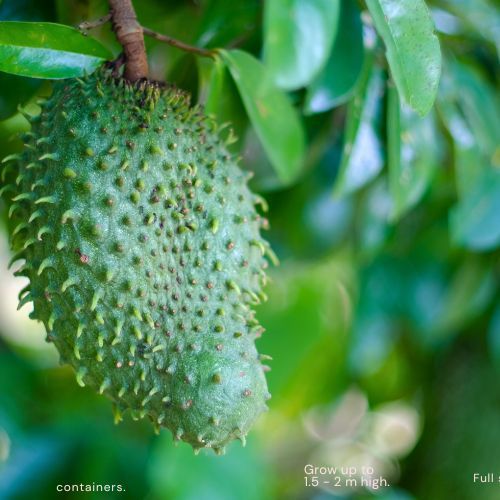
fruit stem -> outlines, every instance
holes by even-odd
[[[111,13],[109,13],[104,16],[95,20],[91,21],[84,21],[79,24],[78,24],[77,28],[81,31],[85,32],[90,30],[101,26],[111,20]]]
[[[148,65],[145,47],[142,27],[139,23],[133,6],[131,0],[109,0],[111,18],[113,29],[116,35],[118,42],[122,45],[126,60],[124,77],[128,80],[133,82],[148,77]]]
[[[206,57],[214,58],[217,51],[206,49],[201,48],[194,46],[188,45],[181,41],[160,33],[158,33],[145,27],[142,27],[144,35],[149,36],[157,40],[168,44],[172,46],[187,52],[193,53],[201,56]]]

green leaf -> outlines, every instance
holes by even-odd
[[[489,306],[495,293],[495,278],[491,270],[491,264],[477,256],[469,255],[455,272],[448,286],[448,291],[438,318],[435,325],[435,334],[456,334],[457,330],[463,329],[470,321],[477,317]]]
[[[0,0],[0,19],[4,21],[16,21],[36,19],[42,21],[53,19],[56,14],[52,0],[45,2],[41,2],[38,0],[26,0],[4,1]]]
[[[500,225],[499,221],[500,207],[500,169],[485,168],[476,174],[474,184],[468,187],[458,204],[452,211],[450,215],[451,232],[454,241],[458,244],[474,250],[489,250],[500,246]]]
[[[92,72],[107,59],[112,56],[97,40],[85,36],[75,29],[68,26],[51,23],[32,22],[0,22],[0,71],[28,77],[57,79],[81,76]]]
[[[217,57],[213,62],[210,60],[203,60],[202,64],[211,64],[211,69],[207,86],[207,92],[205,98],[205,112],[208,114],[213,114],[221,118],[221,109],[224,109],[228,95],[228,76],[226,67],[221,58]]]
[[[468,125],[462,117],[459,109],[451,103],[447,106],[441,103],[440,109],[451,135],[454,139],[453,146],[457,187],[459,197],[465,197],[471,186],[476,183],[481,174],[481,170],[489,167],[487,159],[482,153]]]
[[[500,55],[500,31],[498,27],[500,26],[500,14],[498,9],[491,3],[487,0],[441,0],[444,7],[451,12],[459,16],[463,21],[467,25],[474,31],[474,35],[478,35],[489,41],[495,45],[498,54]]]
[[[465,197],[471,186],[475,184],[483,169],[489,168],[488,159],[482,152],[471,128],[469,124],[464,117],[459,107],[453,87],[454,82],[450,75],[445,72],[436,104],[440,115],[453,140],[454,163],[457,188],[459,198]]]
[[[318,113],[327,111],[348,101],[352,96],[363,65],[364,54],[362,24],[359,10],[353,1],[349,0],[341,3],[341,11],[338,31],[329,59],[319,76],[312,82],[307,91],[305,107],[306,113]]]
[[[388,191],[387,179],[384,177],[376,180],[361,200],[359,212],[358,235],[356,246],[363,258],[369,260],[379,252],[389,236],[391,228],[390,223],[390,215],[392,211],[392,201]]]
[[[499,107],[499,101],[497,96],[485,78],[471,65],[462,64],[457,62],[451,66],[451,72],[450,77],[453,87],[453,95],[455,99],[460,105],[463,112],[473,132],[479,147],[487,156],[493,156],[497,150],[500,136],[500,116],[498,112]]]
[[[407,282],[407,269],[395,258],[390,262],[380,258],[367,267],[359,269],[359,292],[355,318],[350,335],[350,347],[348,355],[349,366],[355,373],[365,376],[373,376],[387,360],[394,348],[399,333],[396,319],[401,313],[404,303],[401,299],[405,297]]]
[[[500,171],[495,163],[498,154],[495,139],[498,135],[498,120],[495,114],[496,109],[494,97],[486,82],[475,80],[479,76],[463,67],[454,66],[454,71],[444,73],[443,84],[438,97],[437,106],[444,123],[453,139],[454,162],[458,196],[458,202],[450,213],[450,228],[453,240],[457,244],[475,250],[487,250],[497,247],[500,243],[500,225],[497,220],[500,209]]]
[[[248,125],[248,119],[235,85],[223,61],[219,56],[214,59],[202,58],[198,58],[198,64],[200,80],[200,90],[199,99],[204,108],[206,114],[214,116],[220,124],[230,124],[228,135],[231,137],[230,146],[233,144],[235,149],[241,150],[240,140],[242,140]]]
[[[177,447],[173,447],[172,440],[167,433],[163,433],[154,443],[148,462],[148,470],[149,482],[152,490],[151,497],[157,500],[193,500],[197,498],[208,500],[231,500],[236,498],[240,500],[271,499],[270,493],[272,473],[264,456],[264,452],[253,438],[253,433],[249,437],[248,446],[244,448],[238,443],[229,446],[227,454],[220,457],[203,451],[196,457],[191,448],[184,443]],[[196,481],[191,480],[196,476]]]
[[[340,0],[269,0],[265,2],[263,58],[273,80],[279,87],[288,90],[298,89],[309,84],[322,68],[328,58],[336,32],[339,18]]]
[[[302,124],[296,111],[288,99],[287,95],[275,87],[266,69],[259,61],[249,54],[238,50],[229,51],[221,50],[220,53],[226,63],[238,89],[247,113],[261,143],[278,175],[283,183],[289,183],[296,178],[302,165],[305,146],[305,138]]]
[[[268,192],[282,189],[284,184],[273,167],[253,127],[249,126],[242,137],[243,141],[242,147],[239,153],[243,156],[243,163],[244,167],[255,174],[252,180],[252,188],[259,192]]]
[[[383,147],[380,137],[382,99],[385,81],[380,67],[373,67],[373,56],[365,66],[364,72],[357,95],[350,103],[348,110],[343,152],[338,178],[335,185],[334,192],[335,196],[342,196],[353,192],[362,187],[380,172],[384,164],[384,154]]]
[[[398,219],[408,210],[418,203],[426,191],[439,165],[441,157],[441,150],[434,112],[422,118],[417,115],[407,106],[400,102],[398,91],[394,88],[389,88],[388,131],[388,152],[389,186],[394,205],[392,215],[392,219]]]
[[[260,24],[261,12],[261,0],[246,0],[243,2],[229,2],[226,0],[210,0],[203,9],[197,36],[195,38],[195,45],[200,46],[221,47],[230,45],[236,40],[247,39],[248,37],[257,35],[255,26]],[[192,17],[192,6],[190,6],[190,14]],[[182,27],[183,33],[186,33],[186,28]]]
[[[39,81],[4,73],[0,73],[0,121],[14,114],[21,103],[25,101],[34,94],[40,83]]]
[[[439,83],[441,68],[441,52],[438,38],[434,33],[434,24],[424,0],[367,0],[367,5],[373,19],[376,29],[384,41],[386,48],[386,53],[393,77],[400,94],[409,106],[422,116],[428,113],[432,107],[435,99]]]
[[[273,404],[276,409],[280,404],[289,408],[301,400],[310,402],[323,389],[310,382],[324,380],[326,373],[334,386],[341,386],[346,358],[346,344],[350,336],[353,309],[355,305],[352,291],[355,279],[355,274],[350,260],[340,255],[330,256],[316,261],[306,260],[294,263],[291,259],[285,260],[280,268],[272,273],[272,279],[268,290],[269,300],[258,308],[258,316],[266,327],[266,333],[259,341],[260,352],[267,353],[273,358],[272,369],[267,375],[270,391],[275,397]],[[308,377],[303,377],[303,370],[306,365],[309,370]],[[332,337],[338,340],[331,343]]]

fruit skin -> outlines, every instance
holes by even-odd
[[[183,92],[151,82],[130,83],[115,77],[105,68],[90,76],[56,83],[52,95],[33,122],[22,153],[5,159],[8,168],[15,168],[16,180],[2,189],[10,201],[11,241],[15,260],[26,259],[18,274],[29,277],[30,285],[20,293],[20,305],[33,300],[33,317],[45,323],[48,341],[54,342],[63,361],[75,367],[78,384],[91,386],[114,401],[117,421],[125,409],[131,409],[134,418],[150,417],[156,428],[167,426],[176,439],[182,439],[196,448],[211,447],[218,453],[235,437],[242,440],[270,397],[254,340],[263,332],[251,307],[266,297],[261,290],[266,281],[267,255],[273,255],[258,231],[265,222],[253,205],[262,201],[247,188],[247,177],[228,153],[214,123],[189,103],[189,97]]]

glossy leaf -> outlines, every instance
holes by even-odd
[[[258,341],[261,351],[267,353],[273,358],[272,369],[267,375],[270,391],[280,399],[273,402],[275,407],[280,404],[287,408],[292,407],[297,399],[309,401],[317,397],[320,387],[311,387],[308,379],[303,377],[303,366],[309,366],[311,377],[328,377],[333,385],[342,386],[341,380],[346,358],[346,343],[349,337],[346,333],[351,329],[352,311],[354,300],[351,291],[353,277],[351,263],[337,255],[313,262],[305,260],[296,266],[290,260],[284,261],[280,272],[275,272],[268,291],[270,300],[258,308],[258,313],[266,327],[266,334]],[[295,345],[293,349],[288,348],[289,345]]]
[[[296,178],[302,165],[305,145],[305,138],[301,122],[296,111],[284,93],[275,87],[265,67],[251,55],[239,50],[225,51],[220,52],[229,69],[238,89],[248,115],[260,141],[272,164],[283,183],[288,183]]]
[[[228,124],[227,134],[231,137],[229,147],[234,149],[239,153],[241,146],[241,142],[248,126],[248,119],[235,85],[231,79],[229,72],[221,58],[217,57],[215,60],[204,58],[199,58],[198,63],[200,82],[200,88],[199,101],[204,107],[205,113],[214,116],[219,124]]]
[[[14,1],[4,0],[0,2],[0,20],[5,21],[20,21],[36,19],[42,21],[53,19],[55,15],[54,5],[52,0],[41,2],[38,0],[16,0]]]
[[[439,41],[434,32],[433,22],[424,0],[367,0],[367,4],[377,30],[386,45],[386,54],[391,70],[392,75],[400,94],[409,106],[422,116],[429,112],[434,102],[439,84],[441,68],[441,54]]]
[[[474,250],[488,250],[500,246],[500,225],[499,221],[500,207],[500,169],[486,168],[477,174],[473,185],[467,187],[467,191],[453,210],[450,218],[451,230],[454,241],[458,244]]]
[[[389,264],[386,259],[381,258],[360,271],[359,281],[359,296],[355,319],[350,337],[349,362],[350,368],[358,375],[371,376],[381,368],[394,348],[398,333],[396,319],[405,305],[402,299],[406,290],[407,270],[395,259]]]
[[[337,28],[341,0],[269,0],[265,2],[264,23],[264,44],[263,49],[264,61],[270,72],[271,77],[279,87],[288,90],[298,89],[309,84],[322,68],[329,55]]]
[[[352,96],[363,65],[364,53],[362,24],[360,11],[353,1],[349,0],[341,2],[340,20],[338,30],[330,56],[322,71],[309,87],[306,97],[305,109],[306,113],[318,113],[327,111],[348,101]]]
[[[453,140],[453,147],[455,174],[458,194],[460,198],[466,195],[470,187],[476,183],[477,179],[480,175],[482,169],[489,168],[487,159],[480,149],[469,124],[464,117],[456,101],[454,91],[449,85],[450,81],[448,78],[444,78],[442,87],[437,99],[437,108],[444,123]]]
[[[351,193],[364,185],[376,176],[381,170],[384,164],[384,149],[380,136],[382,100],[385,82],[381,69],[373,66],[371,56],[370,61],[366,66],[358,93],[349,105],[347,119],[343,152],[338,178],[335,185],[334,192],[339,196]]]
[[[213,114],[217,116],[221,114],[221,108],[224,108],[225,100],[227,99],[228,89],[228,76],[226,67],[220,58],[216,58],[213,62],[209,60],[202,60],[201,64],[210,64],[211,68],[207,84],[207,92],[205,98],[205,110],[207,114]]]
[[[283,183],[271,163],[253,127],[249,126],[246,130],[244,136],[242,137],[243,141],[242,150],[243,164],[247,169],[255,174],[252,180],[252,186],[256,191],[263,192],[267,192],[282,189]]]
[[[205,453],[195,456],[191,449],[183,443],[178,447],[174,448],[171,443],[171,437],[164,433],[155,441],[148,465],[148,473],[152,491],[151,496],[157,500],[184,500],[205,499],[230,500],[236,498],[240,500],[254,500],[258,498],[268,499],[271,495],[266,491],[268,488],[270,471],[263,457],[263,452],[250,436],[247,448],[235,445],[229,447],[227,455],[221,457]],[[194,482],[193,477],[198,478]]]
[[[426,191],[439,165],[441,154],[434,112],[423,118],[417,115],[406,105],[400,102],[398,91],[394,88],[389,89],[388,130],[388,151],[389,185],[394,204],[392,218],[397,220],[408,210],[418,203]]]
[[[260,6],[261,2],[258,0],[246,0],[243,2],[229,2],[226,0],[213,0],[206,2],[207,6],[204,10],[196,38],[196,45],[201,46],[220,47],[229,45],[236,40],[246,40],[255,33],[255,27],[260,23]]]
[[[0,121],[12,115],[16,112],[18,106],[34,94],[40,83],[35,80],[4,73],[0,73],[0,88],[2,89],[0,95]]]
[[[441,0],[442,5],[461,18],[464,23],[474,30],[474,33],[493,43],[496,46],[497,52],[500,55],[500,22],[500,14],[498,9],[492,3],[487,0]]]
[[[379,252],[389,236],[391,228],[390,223],[390,215],[392,211],[392,201],[389,194],[387,183],[385,178],[381,178],[376,180],[363,199],[360,206],[358,232],[358,241],[357,245],[362,255],[368,257],[375,255]]]
[[[359,375],[370,376],[379,370],[390,354],[394,346],[396,338],[395,333],[396,329],[390,318],[379,313],[366,313],[358,311],[357,321],[353,329],[352,339],[350,348],[349,365],[353,372]]]
[[[421,345],[426,348],[436,345],[440,340],[436,332],[436,327],[444,313],[450,291],[446,266],[443,261],[431,259],[424,249],[417,248],[410,250],[411,254],[405,256],[405,266],[408,270],[408,277],[407,284],[403,292],[406,304],[405,312],[413,327],[415,340]],[[451,335],[455,333],[446,330],[442,332]]]
[[[450,77],[454,83],[451,92],[460,106],[474,134],[479,147],[487,156],[493,156],[498,146],[500,135],[500,115],[498,111],[500,108],[500,101],[484,76],[472,66],[456,62],[451,67],[451,73]]]
[[[465,325],[484,311],[490,304],[495,293],[495,279],[487,262],[475,256],[469,256],[455,272],[448,286],[447,294],[444,300],[443,306],[435,325],[436,332],[443,334],[455,334],[456,330]]]
[[[496,112],[495,98],[487,83],[479,79],[479,75],[464,66],[455,65],[452,72],[445,72],[442,87],[438,101],[438,108],[445,124],[453,140],[455,171],[459,201],[450,213],[450,227],[454,243],[475,250],[487,250],[500,246],[500,225],[497,220],[500,209],[500,171],[497,164],[497,140],[499,127]]]
[[[92,72],[107,59],[112,56],[96,39],[85,36],[75,29],[67,26],[52,23],[28,22],[0,22],[0,71],[28,77],[58,79],[82,76]]]

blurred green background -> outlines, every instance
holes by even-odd
[[[282,263],[271,271],[268,302],[257,311],[266,331],[257,348],[274,359],[268,377],[272,398],[269,412],[259,420],[244,449],[238,441],[220,458],[209,452],[194,456],[189,445],[175,447],[167,430],[156,436],[148,423],[126,420],[115,427],[109,401],[77,386],[71,368],[60,366],[53,345],[45,344],[43,327],[29,320],[29,306],[17,311],[17,295],[26,283],[8,271],[7,209],[0,206],[0,499],[57,498],[56,484],[120,484],[127,490],[105,498],[207,500],[367,498],[402,499],[500,499],[500,484],[473,484],[473,473],[500,475],[500,250],[500,179],[498,67],[500,13],[488,0],[436,0],[429,3],[445,59],[437,104],[425,121],[401,114],[402,168],[408,168],[410,186],[397,201],[386,172],[390,130],[387,102],[392,86],[383,51],[363,2],[343,0],[344,17],[333,46],[334,75],[359,71],[371,57],[369,92],[364,94],[363,73],[318,112],[310,107],[312,87],[294,89],[288,95],[301,114],[307,137],[307,153],[299,176],[285,187],[275,175],[249,122],[234,83],[225,78],[222,97],[210,106],[222,121],[231,120],[239,139],[232,147],[243,156],[242,167],[256,172],[252,186],[269,201],[270,240]],[[256,0],[136,0],[137,16],[144,25],[193,44],[211,47],[239,47],[259,57],[274,24],[263,22],[264,3]],[[95,0],[5,0],[0,3],[0,20],[52,21],[71,25],[106,14],[107,3]],[[194,100],[205,102],[211,63],[148,39],[148,50],[153,76],[192,91]],[[0,73],[0,157],[20,148],[16,134],[28,125],[16,107],[50,91],[49,83]],[[390,489],[306,487],[304,465],[369,466],[391,483]],[[346,120],[361,101],[363,128],[347,152]],[[108,25],[91,32],[116,54],[118,47]],[[364,35],[365,47],[349,39],[356,29]],[[101,498],[104,493],[87,493],[84,498]]]

